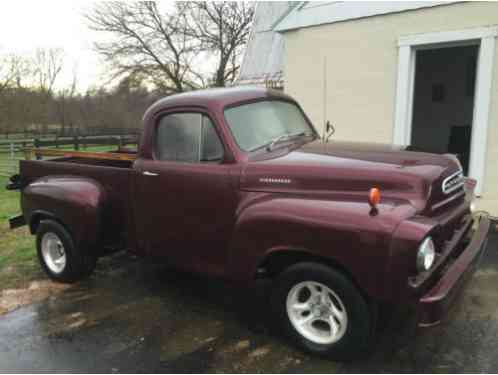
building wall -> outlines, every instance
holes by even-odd
[[[498,25],[498,3],[470,2],[441,6],[305,28],[284,33],[286,47],[284,60],[285,90],[299,101],[318,129],[322,129],[327,118],[335,125],[334,139],[391,143],[393,136],[397,66],[398,38],[406,35]],[[495,56],[489,124],[485,174],[483,191],[479,206],[498,216],[498,116],[498,47]]]

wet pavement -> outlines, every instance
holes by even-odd
[[[17,310],[0,317],[0,371],[137,372],[318,372],[322,373],[351,372],[498,372],[498,235],[494,234],[490,240],[479,270],[460,296],[446,321],[437,327],[417,332],[412,328],[413,315],[409,313],[392,313],[388,308],[381,316],[381,324],[373,350],[367,357],[346,364],[305,355],[294,348],[276,331],[267,317],[268,309],[263,286],[252,291],[243,290],[215,281],[178,272],[121,254],[102,260],[95,275],[91,279],[77,284],[50,299]]]

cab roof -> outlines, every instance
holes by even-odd
[[[258,87],[250,86],[239,86],[228,88],[218,88],[199,90],[176,94],[163,98],[155,102],[146,112],[144,118],[152,114],[169,108],[190,106],[197,107],[203,107],[213,109],[220,109],[237,103],[267,98],[280,98],[286,100],[294,100],[280,91]]]

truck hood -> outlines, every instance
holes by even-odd
[[[463,178],[460,165],[456,158],[450,155],[440,155],[409,151],[399,146],[380,144],[337,142],[324,143],[318,140],[303,145],[295,149],[283,148],[259,156],[246,164],[241,177],[241,190],[320,195],[338,195],[356,197],[367,200],[369,190],[373,187],[380,188],[382,198],[408,200],[419,211],[444,205],[446,201],[452,200],[455,195],[463,195]],[[443,182],[447,183],[452,182],[451,189],[443,189]]]

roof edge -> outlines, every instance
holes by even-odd
[[[293,7],[289,13],[275,25],[274,31],[281,33],[301,28],[330,24],[376,16],[403,12],[459,3],[467,1],[432,1],[434,2],[422,1],[392,2],[341,2],[341,5],[356,6],[364,6],[361,12],[354,15],[346,13],[342,15],[332,12],[323,12],[323,7],[337,4],[338,2],[323,5],[322,7],[303,9],[308,2],[304,1],[297,6]],[[309,13],[304,14],[305,10]],[[317,11],[317,8],[321,9]]]

